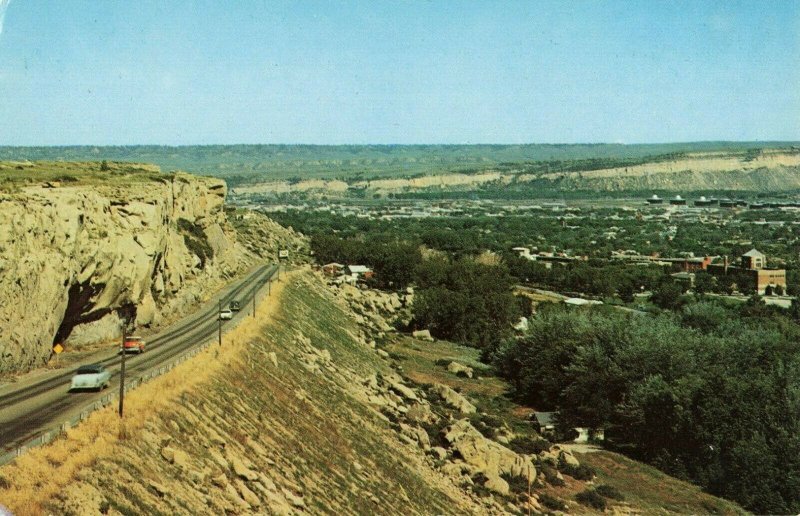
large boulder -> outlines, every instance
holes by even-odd
[[[458,375],[460,374],[469,378],[473,378],[473,368],[469,367],[458,362],[453,361],[448,364],[447,369],[449,372]]]
[[[447,386],[439,384],[434,384],[432,387],[432,391],[440,396],[446,404],[456,409],[463,414],[470,414],[476,412],[477,408],[463,396],[454,390]]]
[[[418,401],[418,398],[414,390],[407,386],[399,382],[395,381],[389,384],[390,389],[402,397],[408,400],[413,401]]]
[[[426,330],[417,330],[412,333],[412,337],[417,339],[429,341],[434,341],[434,339],[428,329],[424,329]]]
[[[503,475],[528,479],[529,474],[532,482],[536,477],[536,468],[527,456],[520,455],[513,451],[485,437],[465,419],[456,422],[447,429],[444,437],[451,447],[462,459],[476,471],[484,474],[492,483],[487,482],[486,487],[502,494],[507,494],[508,483],[499,481]]]

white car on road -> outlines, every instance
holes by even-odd
[[[89,365],[80,366],[71,380],[71,385],[70,390],[75,390],[90,389],[101,390],[109,385],[110,375],[109,371],[101,364],[93,364]]]
[[[228,309],[224,309],[219,312],[219,319],[222,320],[229,320],[233,318],[233,314],[232,310]]]

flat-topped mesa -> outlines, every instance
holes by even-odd
[[[221,180],[179,173],[161,174],[156,167],[127,165],[121,173],[119,165],[108,166],[112,171],[99,171],[100,164],[59,164],[51,170],[46,163],[12,165],[13,172],[30,171],[28,178],[14,177],[15,189],[0,194],[0,373],[23,371],[47,362],[55,342],[71,347],[111,339],[119,334],[121,319],[129,319],[139,327],[155,324],[196,303],[210,283],[241,270],[255,258],[236,244],[235,232],[226,220],[223,208],[227,185]],[[81,173],[88,165],[94,169]]]

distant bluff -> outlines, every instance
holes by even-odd
[[[224,181],[181,173],[165,174],[152,165],[124,164],[78,163],[23,163],[0,163],[0,359],[0,374],[23,371],[47,362],[54,344],[62,341],[68,349],[118,337],[122,320],[130,320],[139,328],[156,325],[182,315],[229,279],[257,262],[276,255],[279,245],[301,245],[296,235],[262,217],[258,243],[240,241],[223,208],[227,190]]]
[[[513,162],[483,165],[468,171],[451,171],[432,169],[425,174],[410,174],[394,173],[381,175],[378,169],[370,179],[351,178],[346,180],[311,178],[299,180],[280,180],[264,177],[252,176],[234,188],[231,194],[244,199],[292,194],[308,196],[362,197],[404,195],[436,198],[445,192],[466,194],[481,191],[488,197],[510,197],[523,198],[559,195],[568,192],[584,192],[589,194],[663,191],[686,192],[697,191],[786,192],[800,189],[800,148],[739,151],[680,153],[629,159],[595,159],[543,162]]]

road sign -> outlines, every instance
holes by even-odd
[[[56,344],[53,348],[53,352],[57,354],[59,354],[63,352],[64,351],[64,347],[60,344]]]

